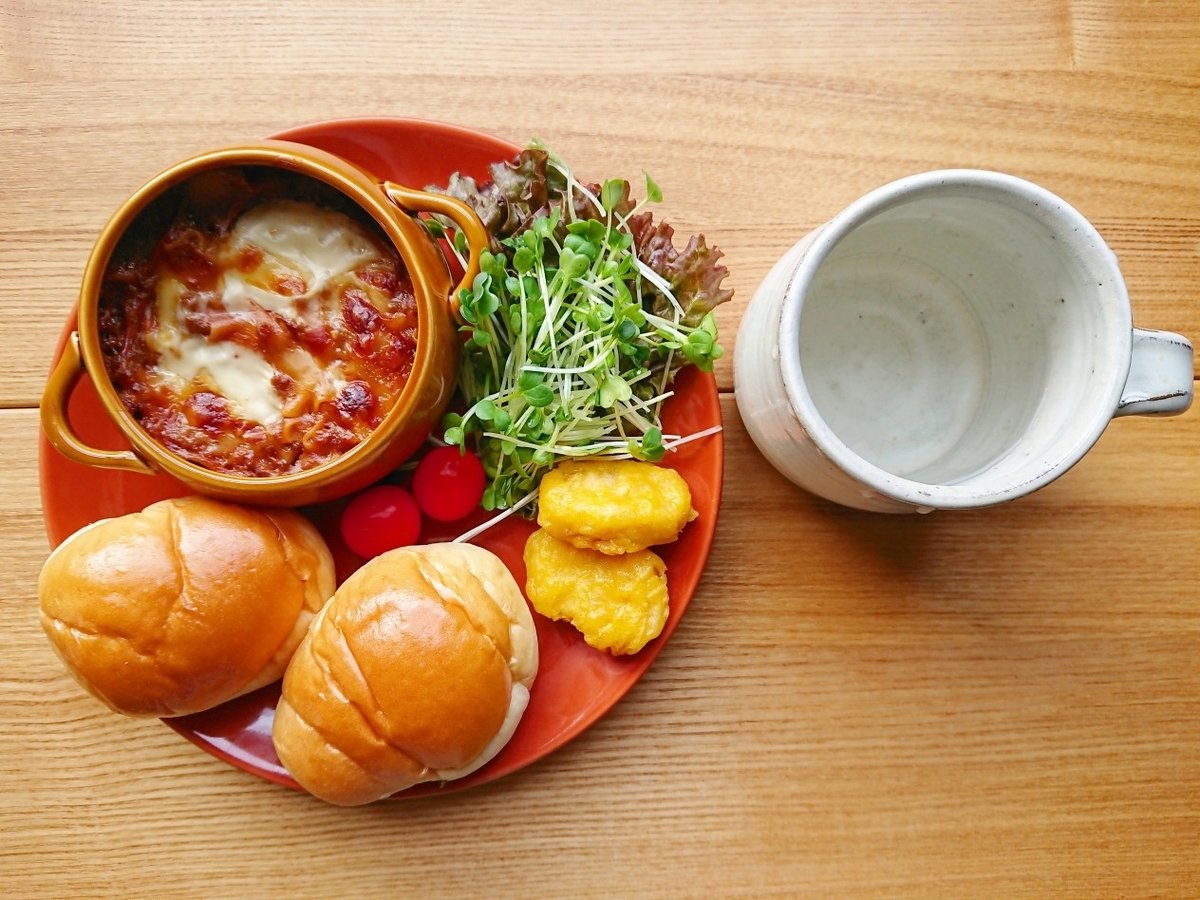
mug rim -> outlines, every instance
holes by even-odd
[[[1093,446],[1112,419],[1129,373],[1132,351],[1132,317],[1127,288],[1115,255],[1093,225],[1073,206],[1045,188],[1016,176],[984,169],[941,169],[910,175],[881,186],[860,197],[820,227],[785,287],[778,339],[780,366],[788,402],[808,438],[824,456],[874,493],[923,509],[980,507],[1022,497],[1053,481],[1077,462]],[[869,220],[889,210],[912,201],[940,194],[1004,203],[1043,221],[1052,221],[1071,226],[1066,235],[1070,247],[1090,261],[1090,267],[1104,270],[1110,287],[1100,308],[1115,339],[1095,351],[1111,378],[1089,417],[1073,423],[1071,440],[1057,458],[1044,461],[1035,474],[999,489],[984,489],[966,484],[931,484],[896,475],[859,456],[830,428],[813,401],[803,377],[799,346],[800,321],[805,298],[821,265],[845,237]]]

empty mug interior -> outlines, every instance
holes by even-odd
[[[812,405],[833,438],[875,470],[887,493],[904,493],[905,484],[952,487],[939,505],[971,505],[971,496],[1042,484],[1052,470],[1075,461],[1094,442],[1110,418],[1126,374],[1130,323],[1127,297],[1112,254],[1086,220],[1057,197],[1018,179],[997,186],[995,173],[987,173],[974,184],[931,183],[924,188],[887,193],[850,209],[831,225],[805,274],[798,331],[800,373]]]

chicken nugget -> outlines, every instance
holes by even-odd
[[[525,546],[524,557],[527,573],[526,594],[538,613],[552,619],[568,621],[581,632],[589,646],[617,655],[634,654],[661,633],[668,617],[669,606],[665,562],[652,551],[643,550],[616,556],[573,546],[554,537],[543,528],[530,535]]]
[[[691,504],[691,495],[686,482],[675,470],[636,460],[567,460],[543,476],[539,493],[538,524],[557,538],[580,548],[590,548],[606,554],[628,553],[675,541],[683,527],[697,515]]]

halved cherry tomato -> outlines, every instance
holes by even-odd
[[[394,548],[415,544],[419,537],[421,528],[420,509],[411,493],[403,487],[390,484],[378,484],[363,491],[353,498],[344,509],[340,522],[342,535],[348,547],[357,554],[368,559]]]
[[[486,486],[486,474],[478,457],[452,446],[432,448],[420,461],[413,475],[412,491],[421,511],[432,518],[441,521],[455,521],[472,512],[479,504]]]

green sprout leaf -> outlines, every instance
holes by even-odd
[[[628,187],[624,181],[620,180],[611,180],[604,182],[601,191],[600,202],[606,211],[613,211],[624,198]]]
[[[540,384],[523,392],[525,398],[531,406],[539,409],[550,405],[554,400],[554,394],[550,387]],[[535,430],[540,429],[542,419],[540,415],[535,419],[531,415],[530,427]]]
[[[645,177],[647,198],[648,202],[658,203],[662,201],[663,196],[659,186],[650,175],[643,170],[643,173]]]

